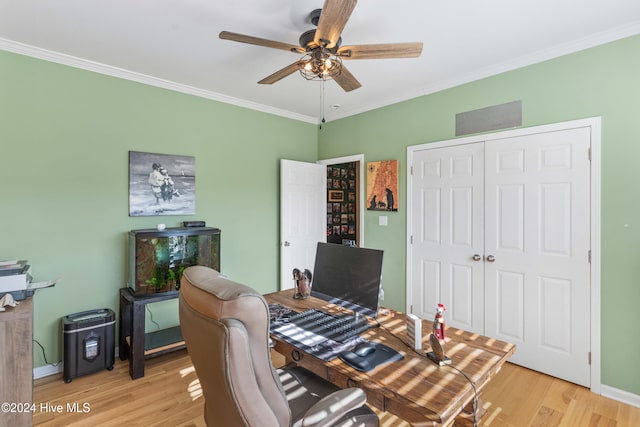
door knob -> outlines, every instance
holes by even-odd
[[[489,255],[486,257],[486,261],[489,262],[493,262],[495,261],[495,257],[493,255]]]
[[[283,244],[283,246],[287,247],[290,246],[290,242],[286,241],[284,241]]]
[[[477,254],[474,254],[472,258],[475,261],[480,261],[482,259],[481,255]]]

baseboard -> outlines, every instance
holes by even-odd
[[[636,407],[640,407],[640,395],[638,395],[608,386],[602,384],[601,389],[601,395],[608,398]]]
[[[63,372],[63,363],[62,361],[56,365],[50,364],[34,368],[33,371],[33,380],[37,379],[42,378],[49,376],[58,374]],[[115,356],[113,357],[118,357],[119,352],[119,348],[117,346],[115,349]]]
[[[56,365],[51,365],[51,364],[38,367],[33,369],[33,379],[37,379],[57,374],[63,372],[63,366],[62,362]]]

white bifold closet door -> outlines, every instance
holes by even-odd
[[[411,296],[414,314],[427,318],[433,317],[437,303],[444,303],[448,310],[445,317],[450,325],[514,343],[519,347],[510,361],[582,385],[589,385],[590,317],[590,163],[589,159],[590,131],[587,127],[417,151],[413,157],[412,202]]]

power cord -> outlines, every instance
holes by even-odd
[[[446,365],[445,365],[457,371],[463,376],[464,376],[471,386],[474,392],[473,416],[473,427],[477,427],[477,416],[478,398],[478,393],[474,384],[472,381],[463,371],[456,367],[450,364]]]
[[[477,418],[478,402],[479,398],[477,390],[473,382],[466,373],[451,364],[446,364],[445,366],[449,367],[460,373],[464,378],[468,381],[472,388],[474,393],[473,414],[473,427],[477,427]],[[402,339],[393,332],[387,328],[376,319],[377,326],[382,328],[412,351],[417,354],[422,358],[426,358],[428,359],[426,355],[421,352],[417,350]]]
[[[145,304],[146,309],[149,313],[151,322],[155,324],[158,330],[159,328],[160,330],[160,326],[153,318],[153,314],[151,310],[150,309],[148,304]]]
[[[63,361],[61,360],[56,363],[52,363],[48,361],[46,355],[44,347],[35,339],[32,339],[33,341],[34,342],[41,348],[45,364],[50,365],[56,367]]]

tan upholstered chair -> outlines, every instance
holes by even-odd
[[[358,388],[341,390],[332,384],[304,369],[297,367],[275,370],[271,363],[269,343],[269,318],[268,305],[262,296],[251,288],[227,279],[214,270],[201,266],[186,268],[181,281],[179,304],[180,320],[183,336],[201,385],[205,401],[205,420],[208,426],[232,427],[237,426],[267,427],[308,426],[379,426],[378,418],[365,404],[367,396]]]

